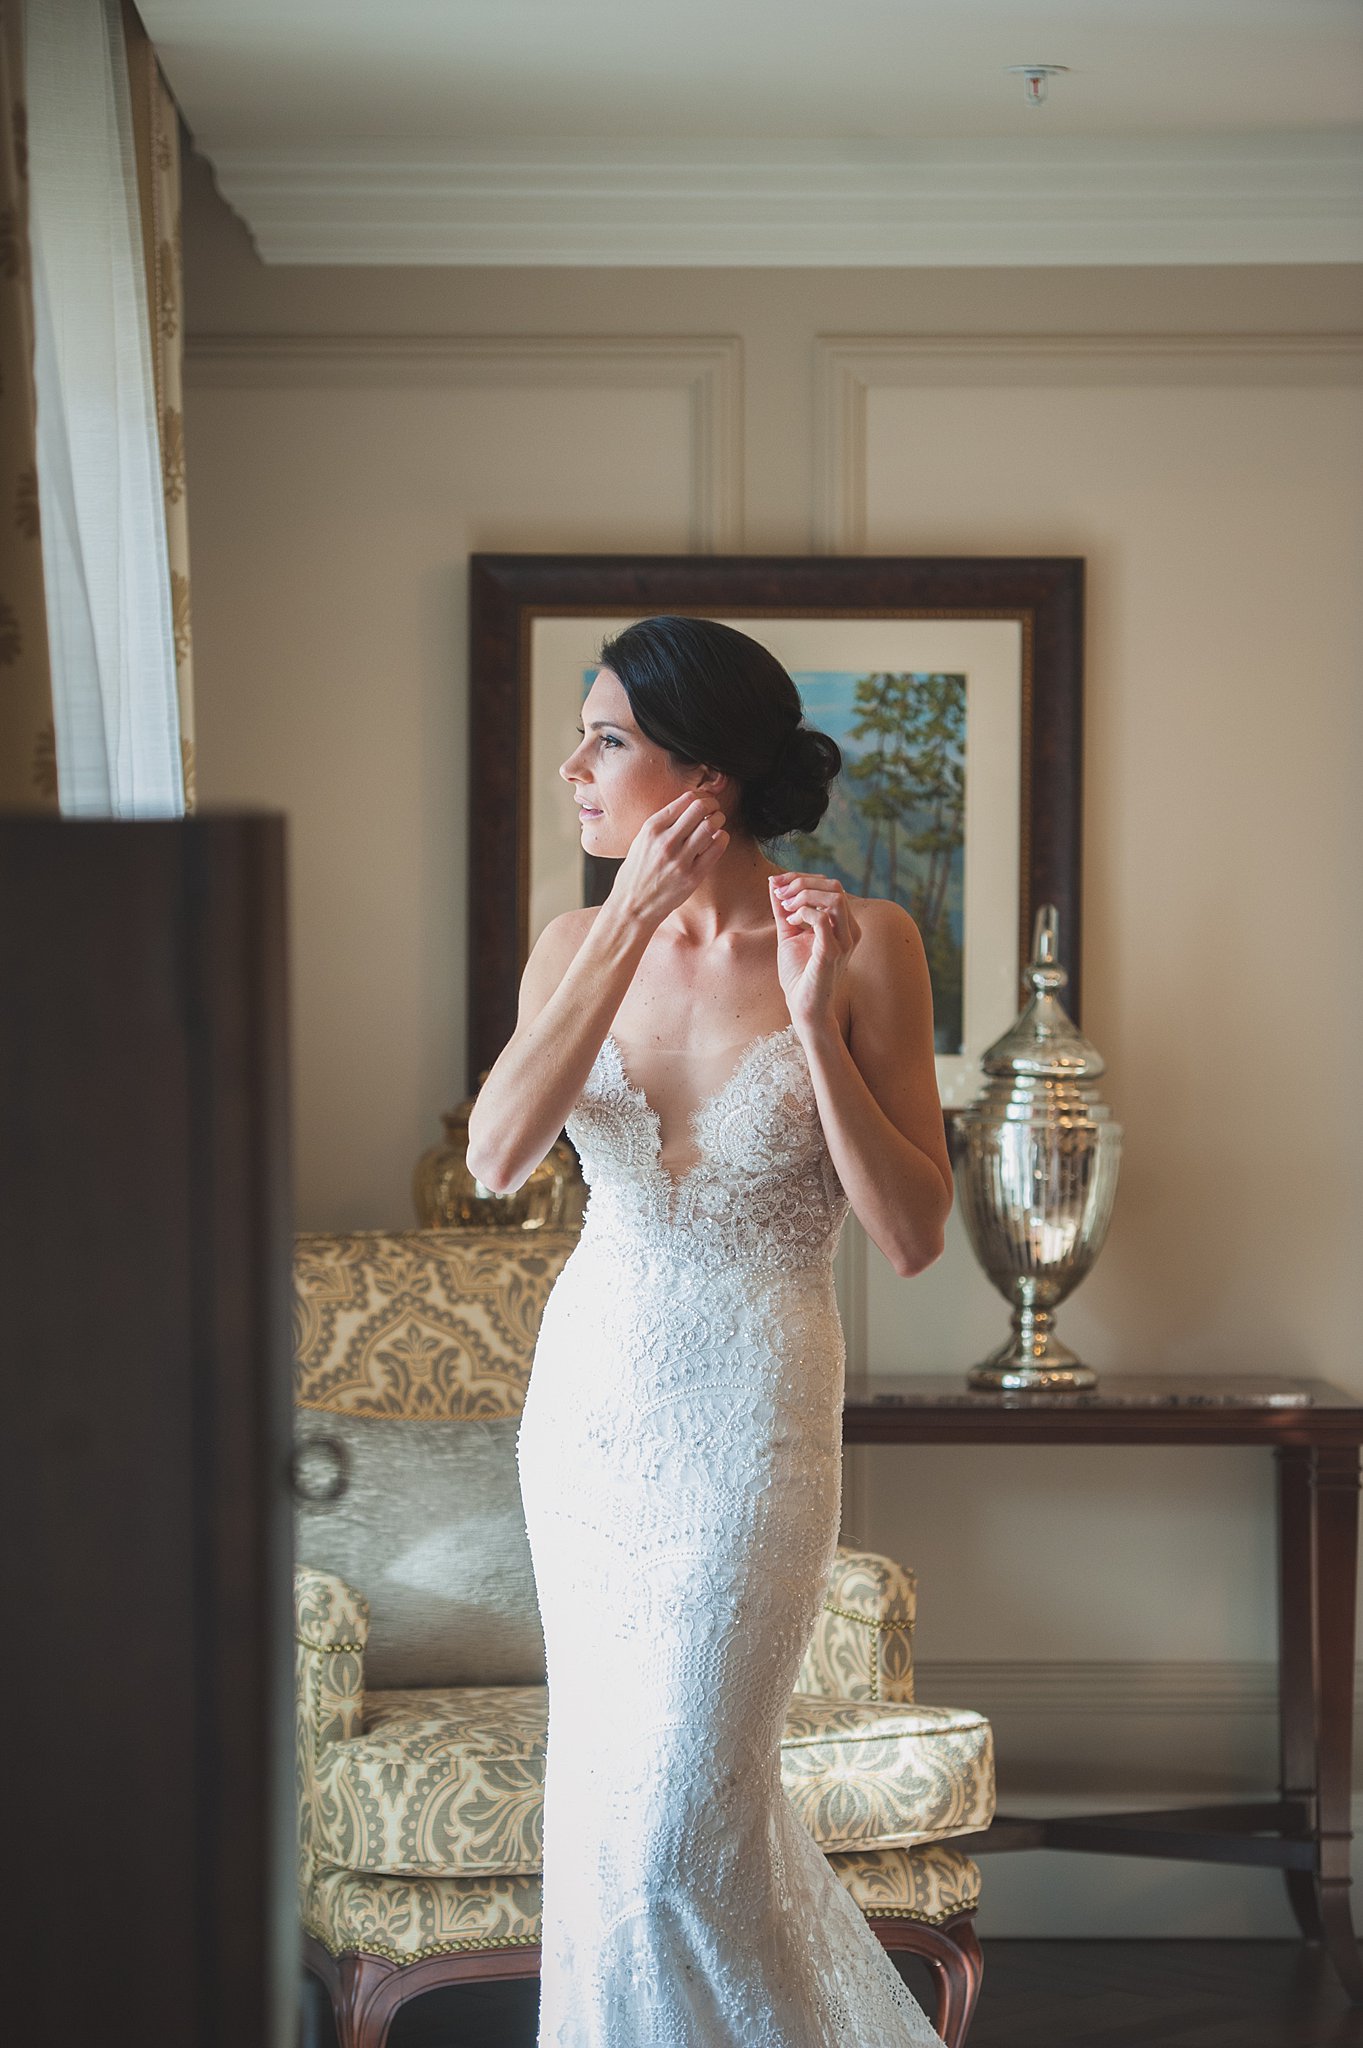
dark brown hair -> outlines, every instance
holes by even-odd
[[[741,788],[741,825],[760,841],[815,830],[828,806],[830,785],[842,767],[842,754],[832,736],[804,725],[799,691],[787,671],[763,645],[748,635],[717,621],[665,614],[644,618],[603,642],[598,659],[620,679],[639,730],[685,765],[707,765],[733,777]]]

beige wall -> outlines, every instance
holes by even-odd
[[[1110,1060],[1106,1091],[1129,1134],[1110,1242],[1063,1328],[1100,1369],[1283,1370],[1327,1376],[1359,1392],[1360,1095],[1351,1059],[1360,1003],[1359,834],[1363,408],[1359,352],[1337,342],[1363,325],[1359,275],[1337,269],[1092,271],[264,270],[197,160],[187,178],[187,422],[201,802],[277,805],[290,815],[296,1185],[301,1227],[409,1225],[411,1166],[462,1085],[467,787],[464,556],[476,549],[1082,553],[1089,563],[1085,773],[1085,1025]],[[1004,1794],[1263,1789],[1273,1781],[1271,1465],[1256,1452],[874,1449],[849,1458],[848,1532],[909,1560],[920,1573],[922,1696],[968,1698],[996,1719]],[[982,1931],[1289,1932],[1277,1877],[1058,1858],[993,1858]],[[873,1250],[844,1275],[852,1343],[877,1370],[962,1369],[1001,1337],[1004,1318],[953,1223],[947,1257],[917,1282],[899,1281]]]

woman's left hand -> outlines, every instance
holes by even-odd
[[[769,877],[769,891],[778,934],[777,971],[794,1025],[812,1028],[836,1021],[835,996],[861,934],[859,926],[840,882],[819,874],[796,873]]]

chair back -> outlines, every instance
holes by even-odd
[[[518,1481],[515,1444],[539,1322],[549,1291],[579,1236],[574,1229],[483,1229],[297,1233],[294,1246],[295,1446],[304,1484],[324,1493],[330,1472],[344,1474],[339,1497],[301,1502],[295,1514],[298,1562],[337,1574],[366,1598],[372,1619],[366,1658],[366,1687],[536,1684],[545,1681],[544,1643]]]

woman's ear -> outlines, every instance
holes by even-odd
[[[734,786],[732,777],[725,773],[705,764],[701,764],[696,771],[696,789],[723,800],[729,794]]]

